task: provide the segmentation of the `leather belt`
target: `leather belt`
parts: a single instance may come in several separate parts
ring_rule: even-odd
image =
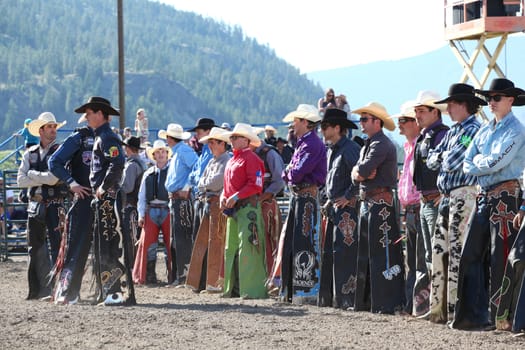
[[[236,202],[235,206],[237,209],[245,206],[249,204],[250,204],[254,207],[256,207],[258,203],[258,195],[253,195],[251,196],[246,198],[240,199]]]
[[[492,186],[487,190],[486,189],[486,194],[489,196],[499,196],[500,191],[506,191],[509,195],[513,195],[517,193],[519,193],[520,187],[519,181],[517,180],[508,180],[496,184]]]
[[[190,192],[182,191],[177,191],[169,193],[169,198],[172,199],[189,199]]]
[[[317,195],[318,190],[317,186],[312,184],[305,183],[303,184],[299,184],[290,186],[290,189],[292,193],[296,195],[300,195],[309,194],[313,196]]]
[[[208,196],[204,197],[204,201],[208,203],[215,203],[219,201],[219,196],[217,195],[211,195],[213,196]]]
[[[160,204],[150,204],[148,205],[150,209],[151,208],[168,208],[168,204],[162,204],[158,203]]]
[[[378,187],[373,189],[367,190],[360,190],[359,196],[361,200],[369,199],[374,197],[382,193],[389,192],[390,194],[391,188],[387,187]]]
[[[438,192],[434,192],[436,193],[432,193],[425,195],[421,195],[420,198],[422,203],[427,203],[432,201],[432,202],[436,199],[442,195]]]

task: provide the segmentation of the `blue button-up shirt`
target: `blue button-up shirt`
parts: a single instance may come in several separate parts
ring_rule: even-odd
[[[198,186],[200,178],[204,172],[205,169],[210,160],[213,158],[213,154],[212,154],[208,144],[204,144],[202,149],[201,154],[198,158],[197,162],[195,163],[191,172],[189,176],[189,184],[192,188],[194,195],[197,195],[198,191]]]
[[[196,152],[188,145],[181,141],[172,147],[173,154],[170,162],[166,179],[165,187],[168,192],[175,192],[183,189],[188,183],[189,175],[198,158]]]
[[[474,175],[478,177],[478,183],[483,189],[487,189],[496,184],[505,181],[515,179],[520,179],[523,170],[525,166],[525,151],[524,147],[525,139],[525,128],[514,115],[511,111],[502,120],[497,123],[493,120],[481,126],[481,127],[466,152],[463,169],[466,174]]]

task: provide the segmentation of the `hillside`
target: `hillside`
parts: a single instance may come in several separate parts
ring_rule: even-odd
[[[269,47],[258,44],[256,40],[245,36],[240,28],[227,26],[191,13],[178,11],[169,6],[145,0],[125,0],[123,9],[126,82],[126,125],[133,125],[135,110],[140,107],[147,108],[151,128],[161,128],[170,122],[177,122],[185,126],[192,126],[197,118],[205,115],[213,117],[219,122],[233,122],[241,120],[260,123],[278,121],[289,111],[304,101],[313,103],[323,94],[321,87],[311,81],[297,69],[276,56]],[[0,122],[0,140],[21,127],[25,117],[35,117],[42,111],[50,110],[61,120],[68,119],[68,127],[74,127],[77,117],[72,110],[92,95],[104,95],[118,106],[118,73],[117,20],[116,1],[98,0],[18,0],[0,2],[0,91],[0,103],[3,107],[4,118]]]

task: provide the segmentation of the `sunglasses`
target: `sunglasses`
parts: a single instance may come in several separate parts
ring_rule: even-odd
[[[359,120],[360,122],[365,123],[369,120],[377,120],[377,118],[373,117],[361,117]]]
[[[244,136],[233,135],[229,137],[231,141],[232,140],[236,140],[243,137]]]
[[[500,102],[502,98],[503,97],[507,97],[506,95],[496,94],[498,95],[494,95],[490,96],[490,95],[485,97],[486,101],[489,102],[492,100],[496,101],[494,102]]]
[[[402,117],[398,118],[398,120],[399,124],[403,124],[411,121],[415,121],[415,119],[413,118]]]

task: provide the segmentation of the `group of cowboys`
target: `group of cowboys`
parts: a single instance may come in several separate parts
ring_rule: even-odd
[[[404,103],[399,114],[390,116],[382,105],[374,101],[356,110],[362,132],[367,136],[362,147],[349,138],[349,130],[358,128],[342,109],[328,109],[320,115],[318,108],[304,103],[284,117],[297,138],[291,162],[285,166],[276,149],[259,138],[259,130],[241,122],[230,131],[217,127],[212,119],[200,118],[192,130],[203,147],[199,155],[186,142],[192,135],[177,124],[170,124],[145,152],[154,165],[147,168],[139,158],[140,139],[131,137],[122,142],[109,126],[110,117],[120,115],[105,98],[94,97],[75,110],[88,125],[78,129],[61,144],[56,144],[56,129],[63,125],[48,111],[29,124],[29,131],[42,141],[25,152],[18,174],[18,186],[28,187],[29,299],[43,298],[64,304],[77,303],[86,260],[93,242],[94,269],[97,285],[97,301],[107,305],[135,304],[133,284],[156,283],[155,266],[159,232],[163,233],[168,284],[206,293],[218,293],[232,297],[263,298],[275,292],[283,302],[308,303],[350,310],[412,315],[461,329],[493,327],[521,332],[525,327],[525,236],[523,220],[525,209],[520,182],[525,165],[525,129],[512,112],[512,106],[525,105],[525,92],[507,79],[493,79],[489,90],[477,90],[466,84],[453,84],[446,99],[431,91],[421,91],[416,99]],[[382,129],[395,130],[395,120],[406,139],[403,170],[399,175],[396,147]],[[290,194],[288,214],[283,225],[276,198],[287,187]],[[481,106],[488,105],[495,118],[481,126],[476,116]],[[73,192],[74,198],[66,216],[63,207],[63,200]],[[449,128],[441,118],[447,112],[454,124]],[[401,236],[399,213],[405,220],[405,236]],[[46,241],[46,231],[49,235],[50,253]],[[325,142],[317,134],[319,125]]]

